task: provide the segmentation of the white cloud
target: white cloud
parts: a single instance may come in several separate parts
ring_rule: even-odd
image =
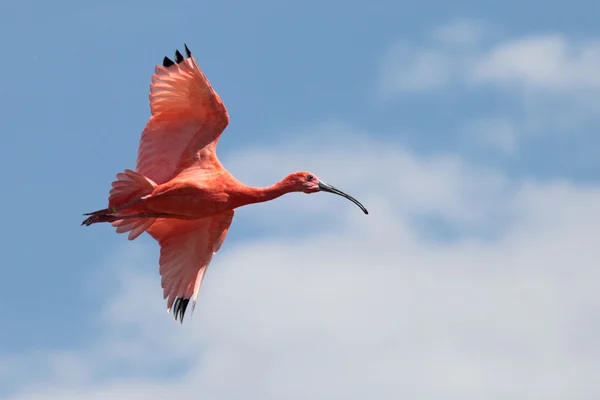
[[[100,314],[98,336],[88,348],[57,352],[48,359],[32,355],[24,360],[27,367],[42,364],[49,376],[32,387],[25,385],[10,399],[159,399],[192,396],[215,399],[328,399],[332,398],[423,399],[597,399],[600,395],[596,371],[600,370],[600,323],[594,320],[600,300],[596,282],[600,279],[599,259],[600,189],[580,187],[567,183],[510,182],[497,171],[483,171],[452,156],[421,158],[395,143],[382,143],[337,125],[323,127],[301,138],[302,143],[324,140],[321,151],[310,145],[277,145],[265,151],[250,151],[227,158],[229,167],[245,182],[267,184],[293,169],[310,169],[362,200],[372,213],[366,217],[352,204],[329,195],[293,196],[240,212],[253,213],[282,225],[300,218],[310,221],[311,236],[292,238],[282,230],[278,235],[225,244],[209,269],[194,316],[181,327],[166,314],[160,294],[154,246],[150,240],[123,244],[134,254],[111,261],[121,289]],[[484,240],[471,233],[452,243],[431,242],[416,233],[409,218],[417,212],[435,213],[459,225],[499,224],[503,227],[495,240]],[[180,374],[162,378],[157,374],[179,364],[190,365]],[[82,376],[69,377],[72,370],[83,371]],[[495,220],[497,213],[508,216],[506,221]]]
[[[382,95],[389,96],[398,92],[414,92],[427,91],[445,86],[452,77],[453,59],[440,50],[431,48],[416,50],[410,44],[403,42],[399,42],[394,44],[386,56],[382,70],[383,81],[382,86]]]
[[[531,140],[550,137],[575,139],[589,147],[591,138],[598,138],[597,130],[593,128],[599,122],[600,108],[600,43],[600,38],[575,39],[561,33],[539,33],[509,37],[503,36],[481,23],[462,20],[432,29],[429,42],[418,44],[414,41],[399,40],[391,45],[381,64],[379,87],[381,97],[387,100],[395,96],[420,94],[441,95],[465,106],[461,108],[473,119],[467,122],[466,135],[489,147],[493,146],[503,154],[513,154],[517,145]],[[492,114],[503,113],[501,124],[498,119],[485,129],[479,126]],[[464,130],[464,126],[449,127],[454,132]],[[491,132],[482,134],[488,128]]]
[[[513,38],[488,40],[481,44],[481,32],[485,32],[483,24],[462,21],[432,29],[433,41],[426,46],[417,46],[402,40],[392,45],[384,59],[381,83],[383,93],[421,90],[426,91],[435,90],[450,84],[475,85],[489,84],[501,87],[508,85],[519,90],[529,89],[546,91],[551,90],[560,93],[578,91],[588,92],[600,90],[600,78],[597,73],[600,68],[600,38],[591,40],[576,40],[559,33],[535,34]],[[462,44],[460,48],[454,47],[458,43]]]
[[[479,56],[472,67],[471,75],[475,82],[502,84],[506,83],[518,86],[523,85],[539,89],[550,89],[562,92],[566,91],[600,89],[600,77],[597,72],[600,68],[600,41],[576,42],[558,34],[546,34],[510,40],[496,44],[487,52]]]

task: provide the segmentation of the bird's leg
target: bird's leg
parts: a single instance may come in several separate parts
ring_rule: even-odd
[[[89,226],[90,225],[95,223],[108,222],[113,222],[120,219],[124,219],[124,217],[118,217],[112,214],[92,214],[92,215],[83,221],[81,225]]]
[[[138,218],[173,218],[173,215],[169,214],[159,213],[139,213],[141,214],[128,215],[124,215],[120,216],[112,214],[96,215],[93,214],[85,220],[83,221],[81,225],[88,226],[95,223],[108,222],[114,222],[120,220]]]
[[[128,219],[137,218],[173,218],[175,217],[171,214],[161,213],[152,213],[146,212],[142,213],[133,215],[117,216],[113,216],[115,221],[116,220]]]

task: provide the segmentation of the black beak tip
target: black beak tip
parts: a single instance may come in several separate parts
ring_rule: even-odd
[[[354,203],[363,211],[365,215],[369,214],[368,210],[357,200],[351,196],[332,186],[323,182],[319,182],[319,187],[322,191],[331,193],[339,195],[348,199]]]

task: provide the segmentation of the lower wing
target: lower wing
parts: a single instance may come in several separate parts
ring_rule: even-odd
[[[218,251],[226,236],[235,211],[231,210],[211,217],[192,220],[184,220],[168,218],[158,219],[147,231],[161,246],[159,262],[160,266],[161,282],[163,289],[163,297],[167,299],[167,309],[169,313],[173,307],[175,319],[183,320],[187,306],[191,299],[194,308],[205,272],[214,254]]]

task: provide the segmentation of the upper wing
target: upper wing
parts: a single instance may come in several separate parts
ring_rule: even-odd
[[[213,256],[220,248],[225,238],[235,212],[231,210],[215,216],[193,220],[165,219],[159,219],[148,229],[148,233],[159,242],[161,248],[160,253],[160,273],[162,277],[163,296],[168,299],[167,308],[169,312],[175,302],[174,316],[182,321],[188,304],[192,298],[194,307],[205,272]]]
[[[170,180],[177,172],[192,164],[199,150],[209,145],[214,146],[229,121],[228,113],[220,98],[212,88],[209,82],[200,69],[187,46],[185,46],[187,58],[183,57],[178,50],[175,54],[175,63],[165,56],[162,66],[156,65],[150,88],[150,106],[152,115],[142,133],[139,147],[136,171],[160,184]]]

